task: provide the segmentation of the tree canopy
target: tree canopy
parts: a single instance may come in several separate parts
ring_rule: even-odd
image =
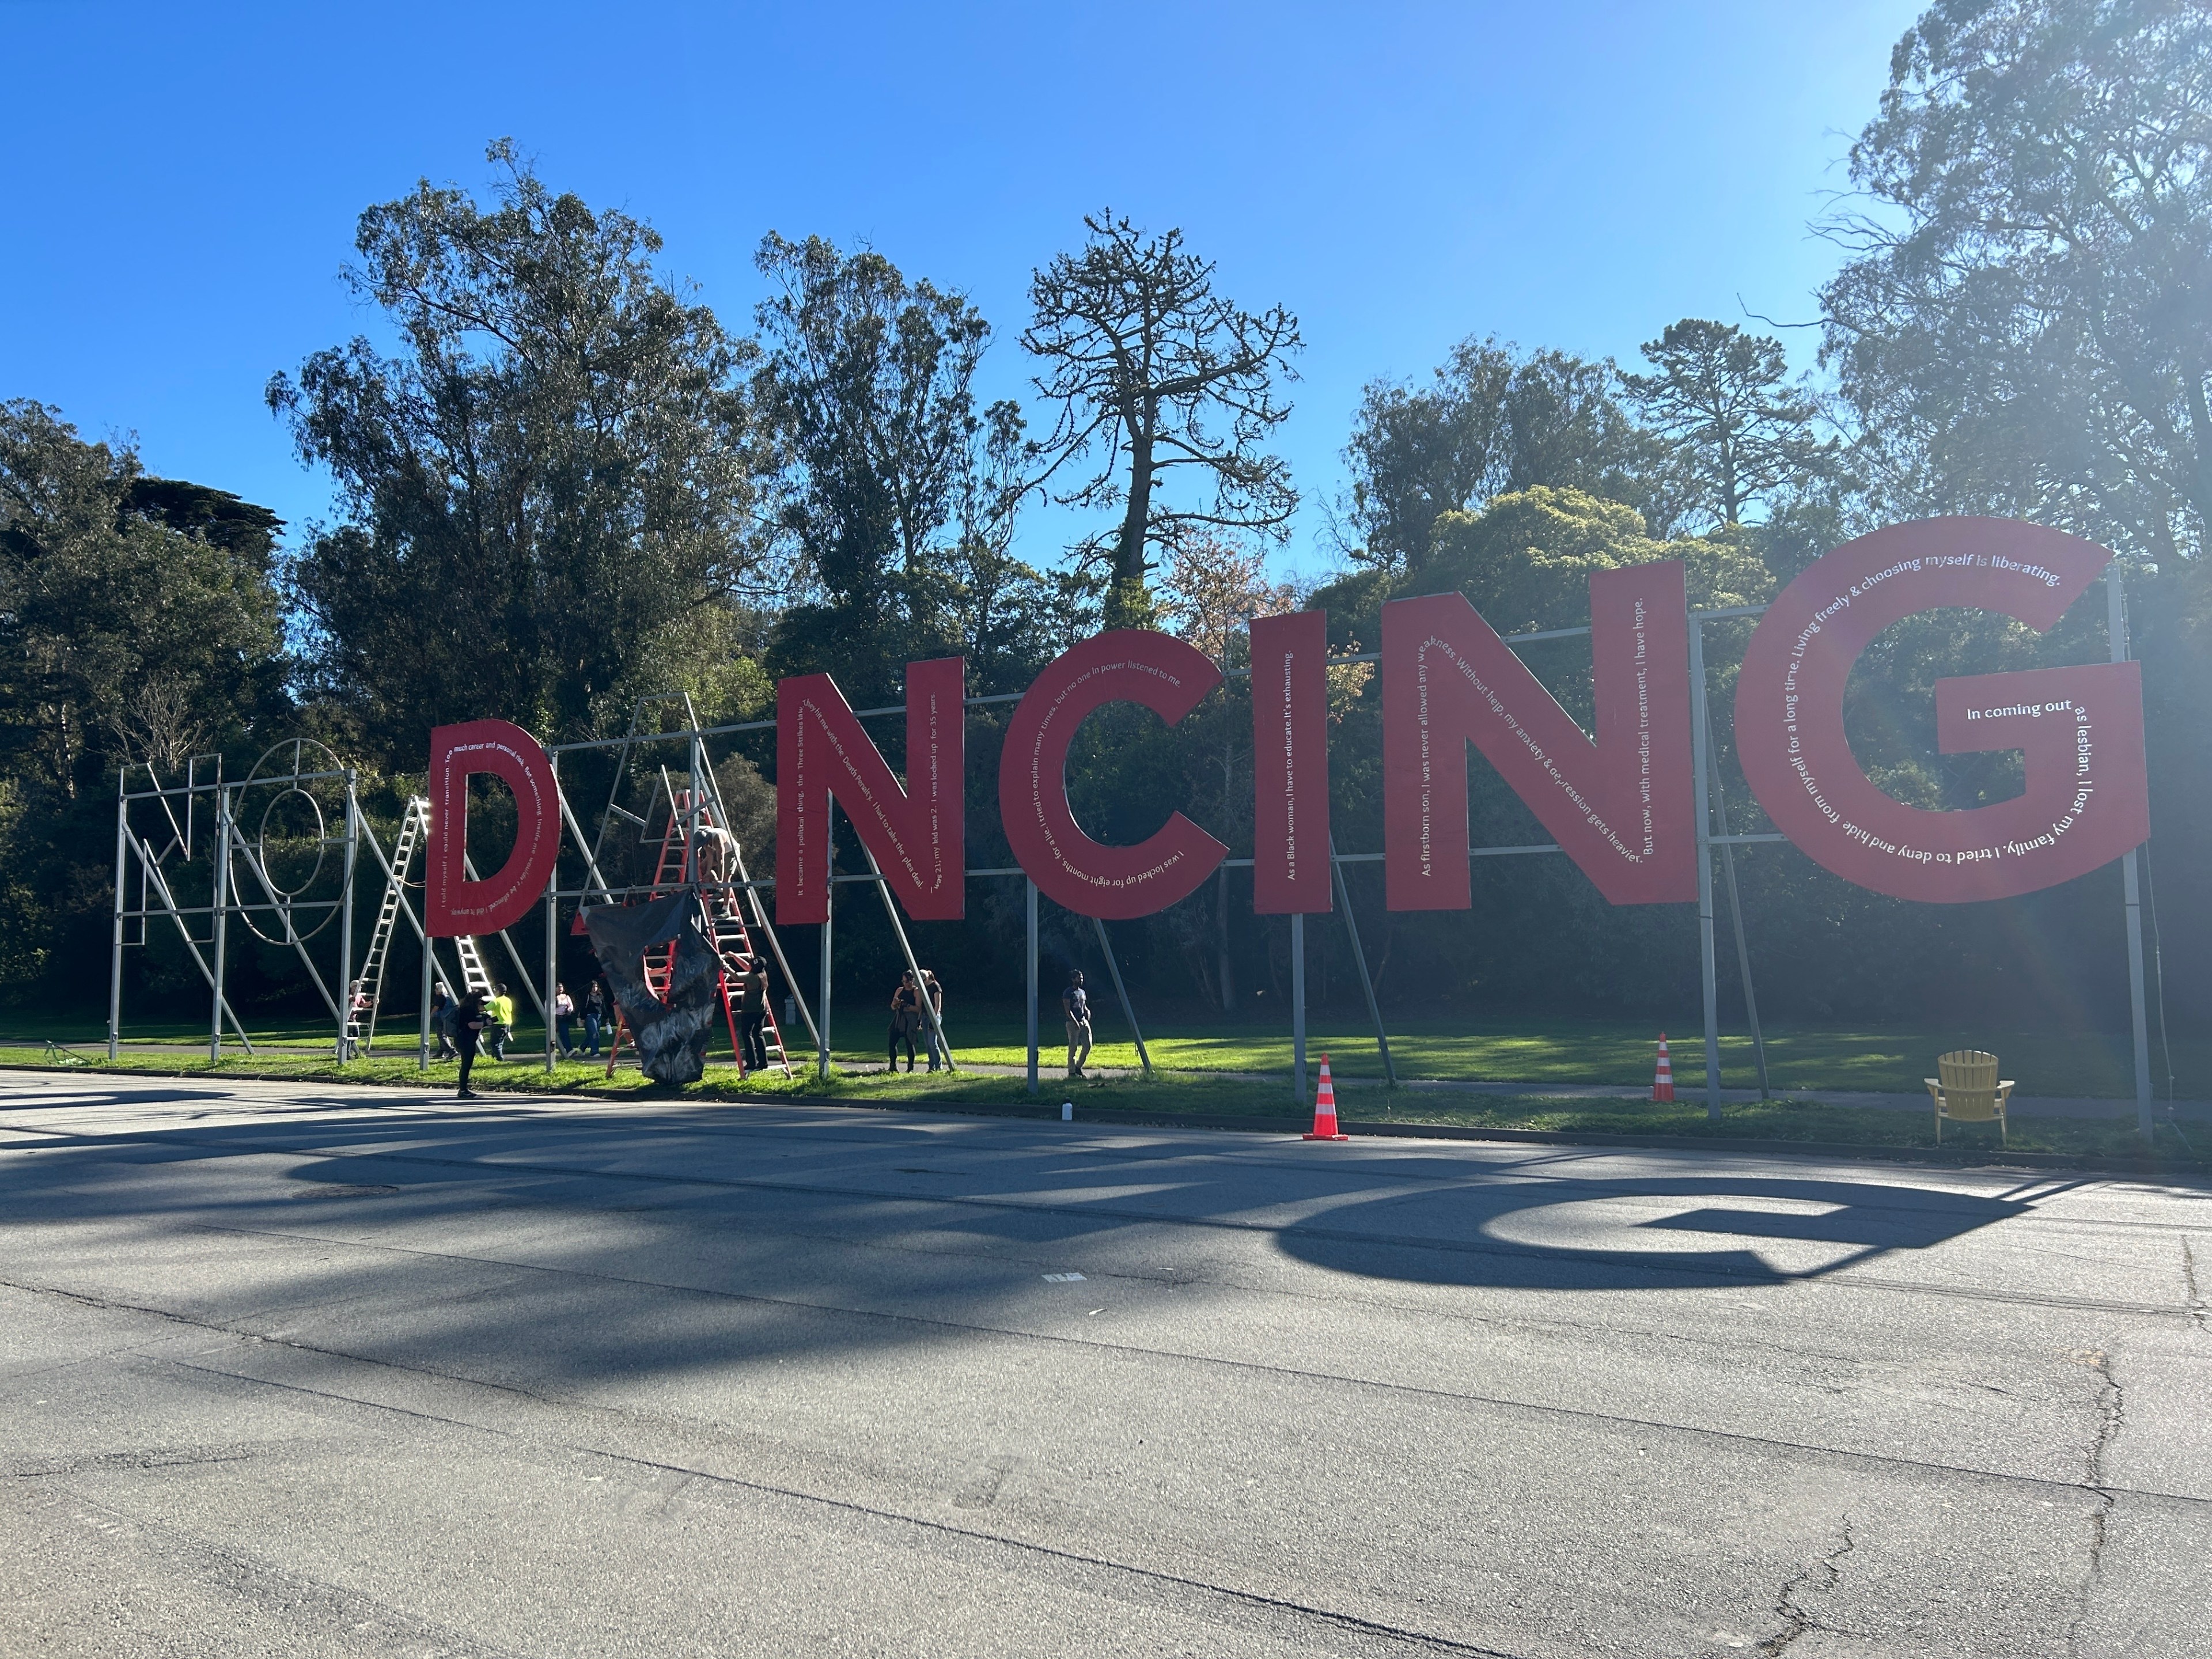
[[[68,798],[100,783],[119,763],[148,762],[173,769],[189,756],[248,738],[260,721],[289,711],[278,648],[278,609],[271,568],[276,517],[216,489],[146,477],[133,450],[86,441],[52,409],[20,399],[0,405],[0,735],[12,776]]]
[[[2018,512],[2157,560],[2199,557],[2212,505],[2212,418],[2207,410],[2212,329],[2212,12],[2190,0],[1939,0],[1898,43],[1879,112],[1850,149],[1851,179],[1873,208],[1829,224],[1854,255],[1824,291],[1826,355],[1858,416],[1888,496],[1905,509]]]
[[[1432,530],[1441,514],[1478,510],[1494,495],[1539,487],[1575,489],[1631,506],[1663,532],[1679,514],[1682,484],[1667,442],[1639,425],[1618,398],[1614,367],[1549,349],[1523,353],[1494,337],[1462,340],[1425,387],[1379,379],[1366,386],[1345,457],[1352,473],[1346,511],[1352,538],[1345,550],[1353,562],[1388,570],[1419,573],[1432,556]]]

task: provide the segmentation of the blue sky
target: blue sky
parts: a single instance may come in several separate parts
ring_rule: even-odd
[[[1308,501],[1285,563],[1312,574],[1329,563],[1316,504],[1342,488],[1340,447],[1365,380],[1423,374],[1471,331],[1624,359],[1678,316],[1805,318],[1837,252],[1806,229],[1845,180],[1840,158],[1872,111],[1913,4],[998,5],[173,7],[0,0],[11,199],[0,286],[0,394],[56,404],[90,436],[135,430],[151,469],[237,491],[301,524],[329,511],[327,483],[301,469],[259,395],[269,374],[374,325],[337,280],[359,210],[429,178],[484,186],[486,140],[511,134],[553,185],[648,218],[667,238],[666,258],[731,323],[747,326],[762,289],[750,258],[764,231],[868,240],[909,272],[968,290],[998,328],[987,391],[1021,396],[1028,368],[1017,346],[1029,270],[1080,237],[1082,213],[1108,205],[1150,227],[1181,226],[1241,303],[1289,305],[1309,342],[1281,447]],[[1024,550],[1043,560],[1063,527],[1038,518]],[[1806,366],[1812,337],[1785,335]]]

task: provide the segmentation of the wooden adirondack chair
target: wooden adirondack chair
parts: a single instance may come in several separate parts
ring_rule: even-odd
[[[2001,1146],[2005,1144],[2007,1107],[2015,1081],[1998,1079],[1999,1060],[1993,1054],[1963,1049],[1938,1057],[1939,1077],[1923,1079],[1934,1100],[1936,1138],[1940,1145],[1943,1121],[1986,1122],[1993,1119],[1999,1123]]]

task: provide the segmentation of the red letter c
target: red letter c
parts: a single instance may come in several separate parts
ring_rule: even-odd
[[[1065,770],[1068,750],[1083,719],[1106,702],[1139,702],[1173,726],[1223,678],[1216,665],[1195,648],[1171,635],[1121,629],[1078,644],[1048,666],[1023,697],[1008,727],[999,769],[1002,823],[1016,860],[1044,895],[1076,914],[1111,920],[1133,918],[1161,911],[1190,894],[1214,871],[1229,849],[1177,811],[1155,835],[1134,847],[1109,847],[1092,839],[1077,825],[1066,793]]]

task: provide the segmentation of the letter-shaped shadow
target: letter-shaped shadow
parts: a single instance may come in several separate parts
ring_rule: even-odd
[[[1448,1188],[1347,1205],[1283,1231],[1280,1248],[1303,1261],[1363,1276],[1443,1285],[1571,1290],[1678,1287],[1686,1281],[1778,1283],[1814,1278],[1891,1251],[1923,1249],[2024,1212],[2021,1201],[1878,1182],[1715,1176],[1618,1179],[1550,1178]],[[1719,1248],[1718,1239],[1776,1241],[1779,1244],[1843,1246],[1808,1267],[1778,1265],[1751,1243]],[[1664,1249],[1666,1235],[1680,1235],[1683,1249]]]

